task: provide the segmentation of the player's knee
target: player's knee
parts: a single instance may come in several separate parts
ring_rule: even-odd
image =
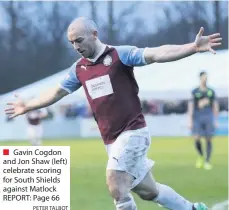
[[[125,178],[125,175],[115,171],[110,171],[108,172],[107,173],[107,185],[110,193],[114,199],[114,200],[118,201],[124,198],[128,195],[129,191],[128,186],[127,188],[127,183],[124,181],[128,180],[126,176]]]
[[[108,185],[108,188],[111,195],[115,201],[119,201],[124,199],[125,198],[127,193],[123,192],[123,191],[120,187],[116,185],[110,185],[112,184]]]

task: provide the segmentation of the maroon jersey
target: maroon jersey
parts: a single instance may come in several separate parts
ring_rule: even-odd
[[[41,123],[41,119],[40,117],[41,111],[39,110],[34,110],[32,111],[31,111],[26,114],[27,120],[30,125],[39,125]]]
[[[105,144],[113,143],[118,136],[124,131],[131,130],[135,130],[146,126],[145,120],[141,110],[141,104],[138,96],[139,88],[135,79],[131,62],[135,62],[135,65],[144,65],[145,63],[142,57],[143,50],[135,47],[126,47],[121,48],[115,47],[110,47],[106,46],[106,47],[96,61],[91,61],[82,57],[76,64],[75,67],[75,72],[71,72],[61,84],[64,89],[70,92],[82,85],[84,89],[95,119],[96,120]],[[76,74],[73,79],[72,74]],[[132,55],[131,59],[128,53]],[[72,88],[73,84],[73,80],[75,86]],[[75,83],[76,80],[79,83]]]

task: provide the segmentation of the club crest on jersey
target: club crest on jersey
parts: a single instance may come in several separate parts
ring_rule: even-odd
[[[112,57],[108,55],[104,58],[103,63],[105,66],[110,66],[112,62]]]

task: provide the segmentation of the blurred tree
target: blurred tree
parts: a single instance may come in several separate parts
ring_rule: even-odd
[[[6,15],[6,20],[8,23],[7,35],[4,40],[6,41],[4,52],[4,56],[6,60],[1,64],[4,64],[1,78],[1,84],[0,93],[13,89],[15,86],[20,86],[22,82],[18,79],[18,75],[21,75],[19,69],[19,68],[23,68],[23,61],[22,59],[25,48],[23,44],[27,36],[26,32],[23,28],[24,26],[28,26],[30,22],[28,16],[27,18],[24,12],[25,10],[25,5],[21,2],[16,2],[11,1],[7,2],[1,2],[1,5]],[[10,74],[16,75],[9,77],[9,73]],[[10,77],[10,82],[8,81]]]
[[[116,44],[125,44],[130,43],[131,45],[130,41],[133,43],[134,40],[138,39],[139,35],[140,37],[143,32],[144,34],[144,28],[145,26],[144,21],[139,18],[134,18],[132,17],[135,13],[137,9],[140,2],[130,2],[127,7],[121,10],[120,14],[117,16],[115,22],[116,22],[115,27],[116,31],[116,35],[118,38],[118,43]],[[130,22],[130,18],[131,16],[131,20]]]
[[[109,0],[108,3],[108,32],[107,34],[109,39],[113,41],[115,41],[116,37],[115,23],[114,10],[114,4],[113,0]]]
[[[95,1],[89,1],[89,2],[91,9],[91,17],[93,21],[97,24],[98,24],[97,11],[96,3],[97,4]]]
[[[228,20],[228,16],[226,16],[226,17],[222,19],[220,26],[221,29],[220,30],[221,35],[223,39],[222,43],[222,47],[220,48],[224,49],[228,49],[228,23],[229,25]]]
[[[160,24],[157,24],[157,30],[151,34],[145,34],[139,41],[141,46],[156,46],[166,44],[182,44],[194,41],[195,37],[199,30],[202,25],[205,29],[205,34],[212,33],[212,23],[209,15],[211,14],[207,12],[207,8],[211,7],[211,2],[166,2],[161,3],[159,2],[154,6],[157,8],[156,12],[153,17],[154,21]]]
[[[49,11],[45,15],[45,21],[46,23],[42,30],[43,30],[43,35],[46,39],[42,47],[39,52],[40,58],[42,62],[40,62],[40,67],[43,69],[47,69],[47,67],[51,68],[52,72],[57,72],[61,69],[65,68],[69,61],[66,56],[68,53],[68,49],[66,45],[67,39],[66,32],[68,26],[72,19],[70,15],[73,10],[72,5],[66,4],[63,2],[51,2]],[[77,14],[77,8],[74,8],[74,13]],[[67,13],[62,11],[68,11],[68,15]]]
[[[123,2],[111,1],[96,3],[94,1],[86,2],[34,2],[11,1],[7,2],[0,2],[0,6],[3,11],[3,19],[5,22],[5,27],[0,29],[0,94],[4,93],[36,81],[53,74],[67,67],[77,59],[77,55],[68,42],[66,36],[66,32],[69,22],[83,12],[83,15],[87,15],[85,11],[88,9],[88,12],[95,21],[100,23],[99,25],[101,38],[103,42],[114,45],[127,44],[141,47],[150,46],[156,46],[164,44],[183,44],[194,40],[196,34],[201,26],[205,26],[205,34],[214,32],[218,27],[223,39],[222,49],[228,48],[228,10],[227,2],[164,2]],[[140,4],[145,4],[148,8],[152,8],[153,13],[144,13],[144,11],[136,10]],[[108,7],[106,11],[100,12],[101,6]],[[77,8],[84,8],[82,11]]]
[[[216,1],[212,2],[214,3],[214,11],[215,15],[214,13],[215,21],[215,31],[220,32],[220,8],[219,10],[220,6],[220,1]]]
[[[78,4],[65,4],[65,2],[15,2],[12,1],[8,2],[2,2],[1,5],[6,16],[9,27],[7,32],[8,36],[4,36],[6,42],[4,51],[2,54],[3,48],[0,49],[0,55],[4,54],[5,60],[0,63],[5,65],[1,70],[1,83],[0,94],[6,92],[7,92],[38,80],[57,72],[69,66],[76,58],[76,54],[73,55],[68,52],[72,51],[67,43],[66,32],[68,24],[77,14],[77,8]],[[8,76],[13,74],[13,75],[20,75],[20,78],[16,76],[12,77]],[[69,11],[67,13],[63,11]]]
[[[207,12],[209,7],[211,6],[209,2],[191,1],[189,2],[177,2],[175,7],[176,11],[177,12],[178,12],[180,17],[179,20],[180,23],[183,23],[182,34],[182,36],[184,36],[188,37],[188,41],[192,41],[194,40],[196,35],[199,31],[202,25],[205,29],[205,33],[210,33],[212,32],[211,28],[212,24],[209,17],[210,14]],[[187,42],[187,38],[183,41]]]
[[[131,33],[133,37],[134,36],[133,31],[137,29],[130,26],[136,26],[131,20],[130,22],[130,18],[137,8],[138,3],[140,2],[128,2],[128,6],[127,6],[122,9],[121,10],[119,14],[117,15],[116,11],[118,6],[118,4],[124,4],[124,2],[116,2],[112,0],[108,0],[110,1],[107,1],[107,21],[105,21],[103,26],[101,27],[101,31],[103,31],[102,38],[103,41],[109,44],[116,45],[118,45],[126,41],[126,37],[131,37]]]

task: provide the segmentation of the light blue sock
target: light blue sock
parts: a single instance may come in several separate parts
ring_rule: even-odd
[[[170,187],[169,186],[158,183],[157,184],[159,192],[158,196],[152,201],[155,202],[156,202],[165,208],[172,210],[192,210],[194,204],[187,200],[176,192]]]

